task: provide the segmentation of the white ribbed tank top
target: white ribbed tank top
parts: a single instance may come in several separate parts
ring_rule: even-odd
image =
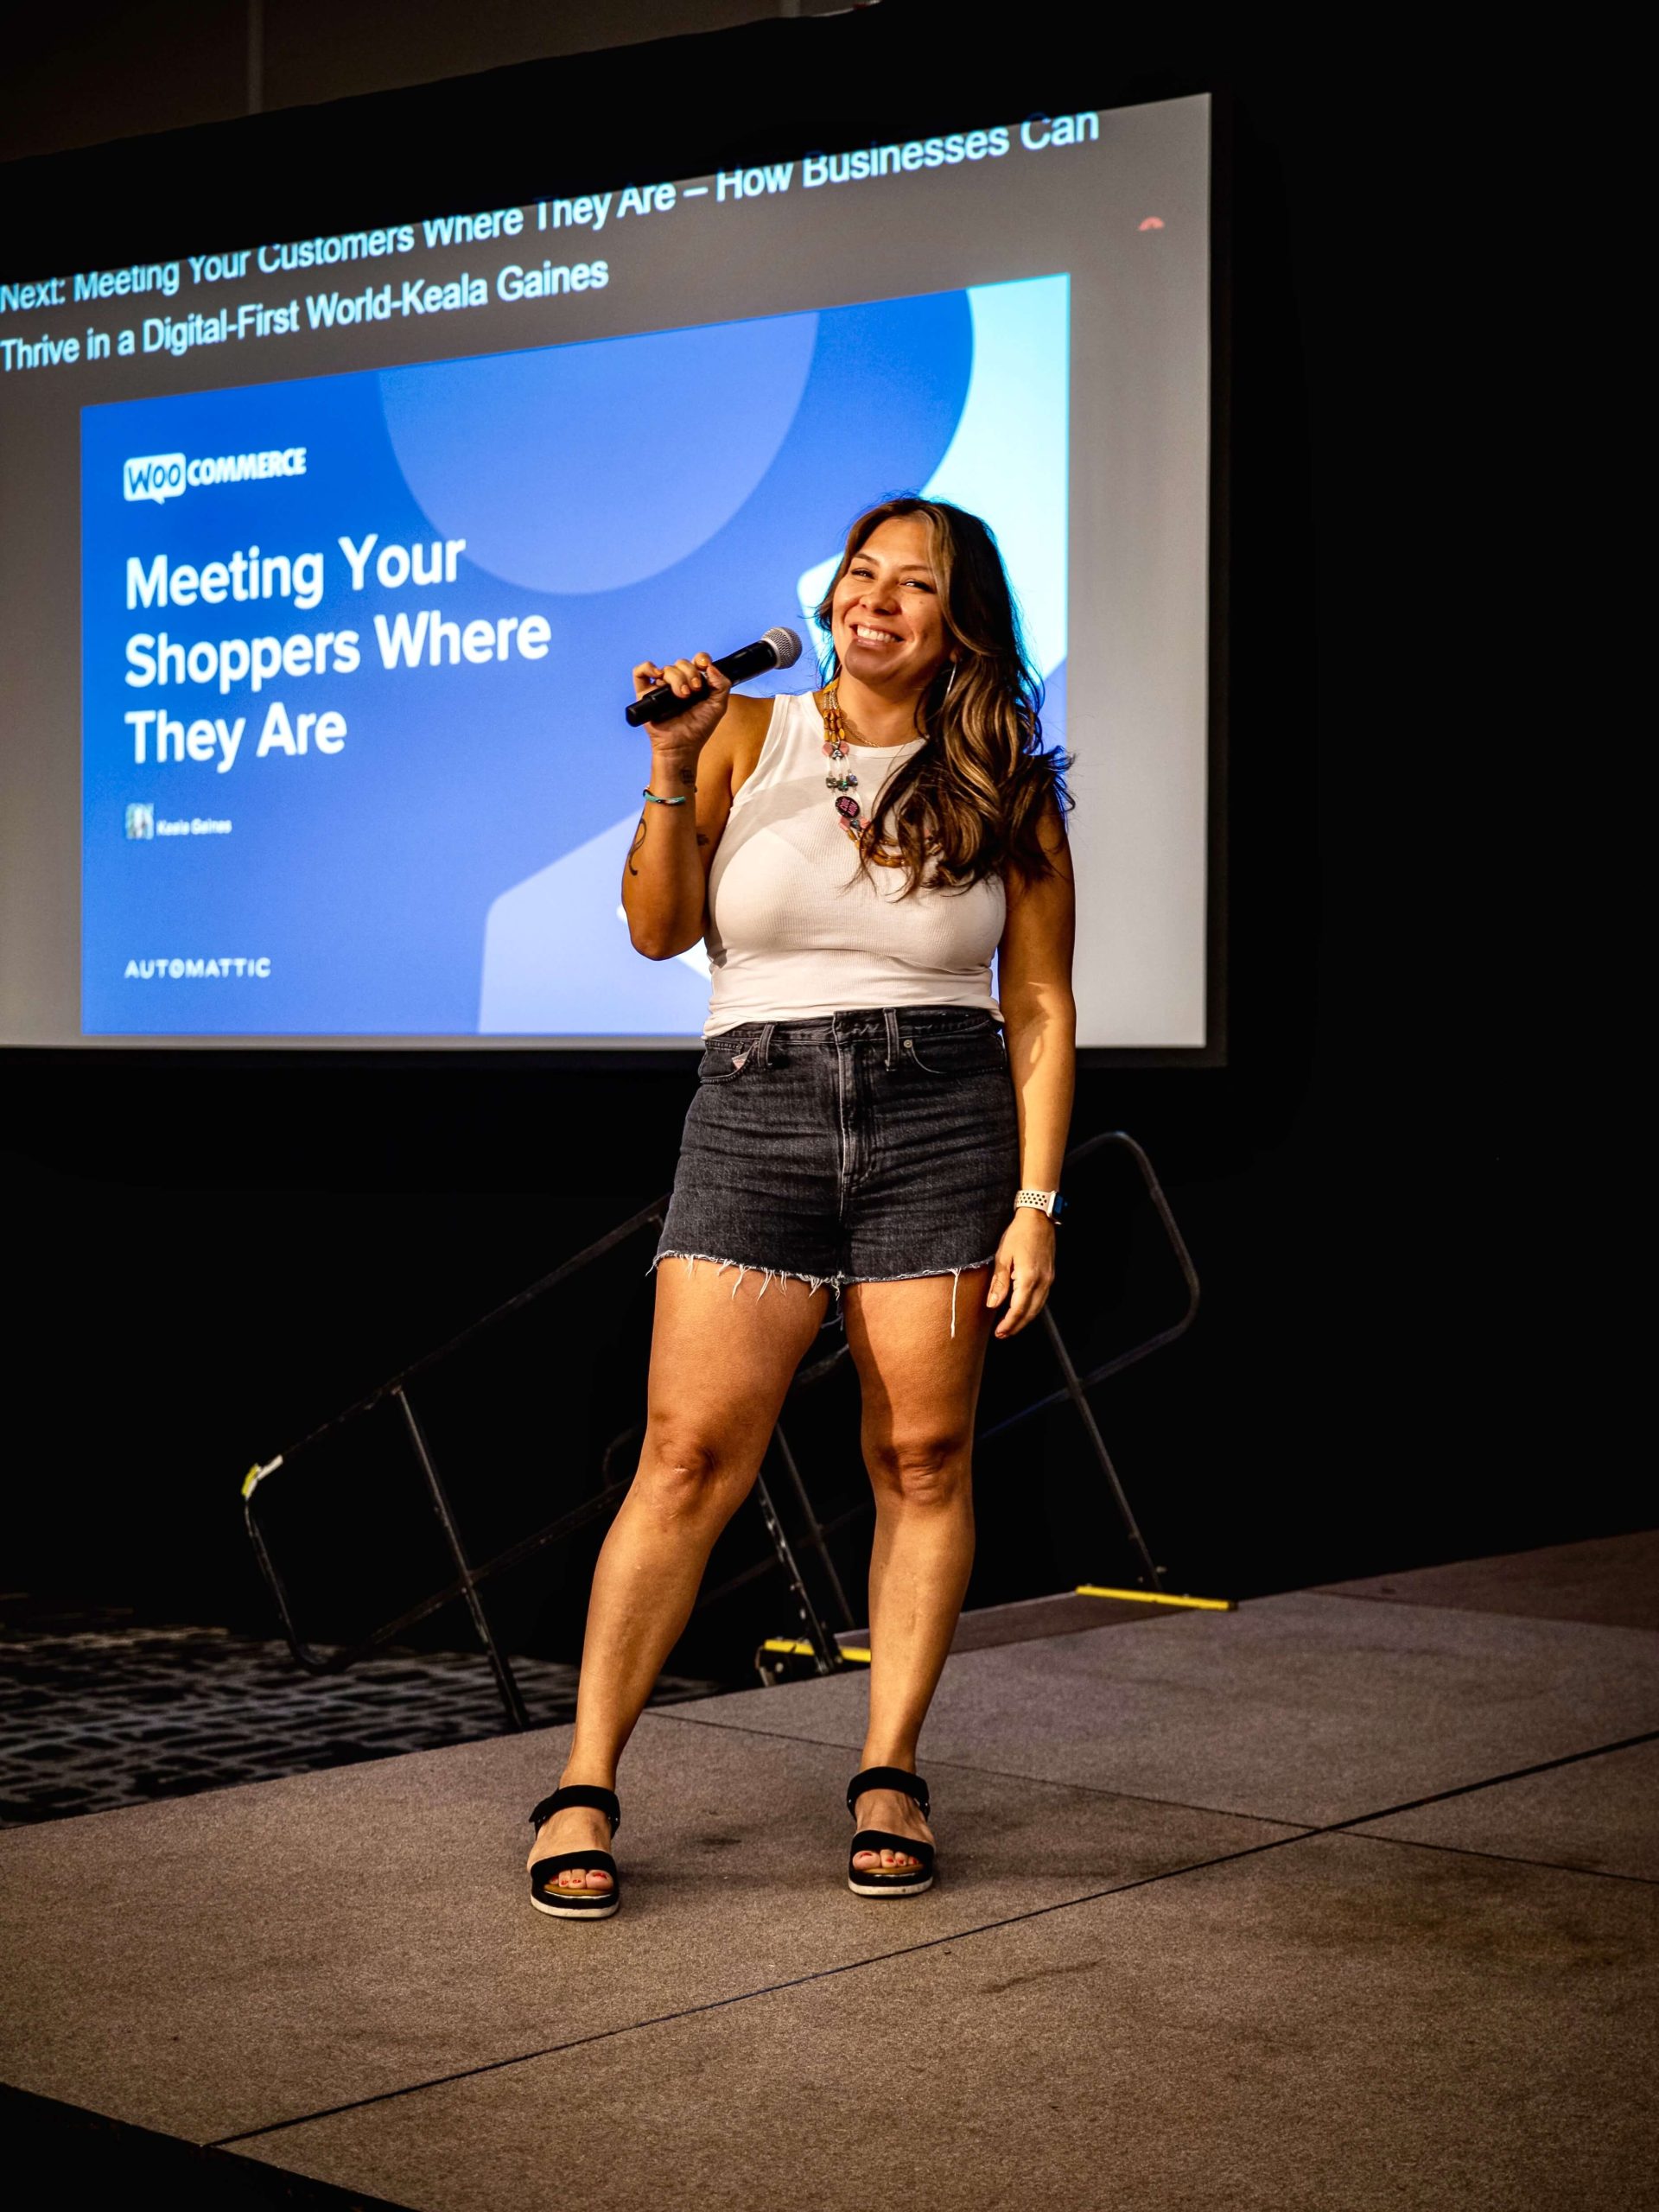
[[[887,781],[924,741],[888,747],[854,746],[844,763],[831,764],[823,753],[824,725],[811,693],[777,697],[757,766],[737,794],[709,872],[708,936],[712,990],[705,1036],[755,1020],[801,1020],[862,1008],[930,1005],[969,1007],[1001,1017],[991,988],[990,963],[1002,933],[1007,906],[1002,881],[995,874],[963,892],[923,885],[912,899],[902,899],[904,872],[875,866],[865,872],[838,817],[826,777],[838,768],[854,772],[865,819],[873,818]]]

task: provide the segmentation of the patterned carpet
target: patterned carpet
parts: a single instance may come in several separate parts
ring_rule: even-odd
[[[329,1677],[302,1674],[283,1645],[200,1626],[136,1626],[112,1614],[50,1615],[9,1595],[0,1599],[0,1826],[35,1822],[500,1735],[505,1723],[490,1669],[482,1654],[392,1651]],[[575,1668],[518,1657],[512,1664],[535,1725],[567,1721],[575,1711]],[[730,1686],[664,1677],[652,1702],[671,1704]]]

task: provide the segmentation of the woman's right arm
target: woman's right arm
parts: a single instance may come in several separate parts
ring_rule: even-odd
[[[646,799],[625,865],[622,900],[633,946],[648,958],[665,960],[688,950],[705,934],[708,873],[730,810],[734,786],[734,765],[758,713],[765,724],[771,702],[732,698],[729,684],[705,653],[664,666],[643,662],[633,671],[637,696],[664,682],[690,702],[683,712],[648,727],[652,744],[647,789],[662,799],[685,798],[686,804],[656,804]]]

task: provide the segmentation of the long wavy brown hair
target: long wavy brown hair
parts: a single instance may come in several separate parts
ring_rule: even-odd
[[[932,568],[950,654],[917,703],[916,728],[930,741],[897,772],[887,793],[882,821],[861,824],[860,858],[866,868],[883,844],[897,849],[887,863],[905,868],[908,897],[925,881],[961,890],[1012,866],[1030,880],[1052,874],[1054,864],[1041,842],[1039,825],[1052,802],[1064,813],[1071,804],[1065,779],[1071,760],[1060,749],[1044,746],[1040,715],[1044,688],[1023,645],[1018,613],[995,537],[982,519],[951,505],[908,494],[887,499],[861,514],[849,529],[841,560],[813,619],[830,637],[833,594],[854,558],[877,527],[890,518],[921,516],[929,526]],[[829,680],[839,672],[832,639],[825,663]]]

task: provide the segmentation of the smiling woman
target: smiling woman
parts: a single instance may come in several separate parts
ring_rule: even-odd
[[[918,1735],[954,1632],[974,1550],[970,1443],[988,1342],[1015,1334],[1039,1313],[1053,1276],[1058,1182],[1072,1098],[1075,1017],[1070,983],[1073,914],[1063,757],[1042,744],[1039,698],[994,537],[979,518],[948,504],[908,496],[872,507],[855,523],[817,616],[830,638],[830,677],[820,690],[767,701],[737,698],[707,652],[633,671],[639,693],[667,683],[683,710],[652,726],[652,769],[624,880],[623,903],[634,946],[661,961],[706,939],[713,982],[704,1054],[660,1244],[646,1433],[638,1473],[601,1551],[590,1601],[575,1737],[560,1787],[532,1813],[531,1902],[556,1917],[604,1917],[617,1910],[615,1767],[660,1668],[686,1623],[715,1538],[753,1484],[784,1395],[833,1294],[841,1298],[863,1400],[862,1442],[878,1513],[870,1571],[871,1672],[868,1732],[847,1802],[857,1825],[846,1879],[860,1897],[913,1896],[935,1878],[928,1791],[915,1770]]]
[[[884,792],[909,893],[927,880],[961,888],[977,883],[1013,858],[1027,876],[1046,877],[1052,867],[1038,830],[1045,809],[1066,803],[1062,759],[1041,747],[1040,687],[1028,663],[995,540],[980,519],[940,502],[903,497],[873,509],[856,523],[817,619],[830,632],[837,669],[832,716],[845,721],[844,693],[862,702],[927,670],[913,710],[918,726],[934,741],[907,760]],[[874,852],[872,823],[854,831],[868,858]]]

